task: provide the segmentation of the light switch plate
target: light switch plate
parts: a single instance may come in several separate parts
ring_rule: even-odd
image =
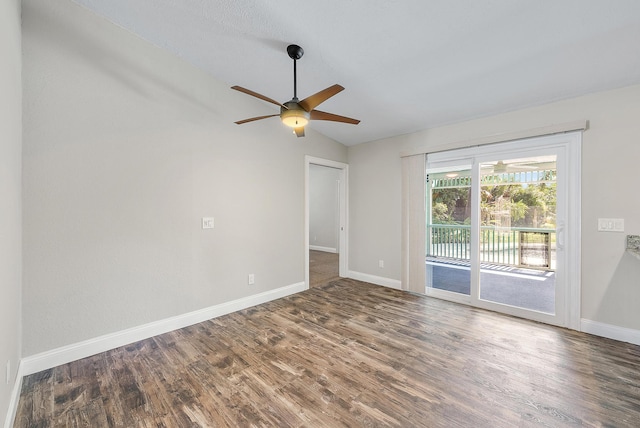
[[[598,218],[598,231],[609,232],[624,232],[624,219],[614,218]]]
[[[202,229],[210,229],[214,228],[214,218],[212,217],[203,217],[202,220]]]

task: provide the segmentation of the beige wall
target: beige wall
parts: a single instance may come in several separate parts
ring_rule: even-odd
[[[349,270],[395,280],[401,281],[401,159],[399,154],[403,145],[401,138],[397,141],[392,139],[373,142],[359,145],[349,148],[349,188],[350,233],[349,242]],[[384,261],[384,268],[379,268],[379,259]]]
[[[0,423],[4,423],[20,357],[21,323],[21,283],[22,269],[21,252],[21,172],[22,130],[21,107],[22,103],[21,84],[21,55],[20,0],[0,1],[0,57],[2,61],[0,67]],[[9,360],[11,369],[10,377],[8,385],[5,378],[6,365]]]
[[[24,91],[24,356],[304,281],[304,154],[345,162],[347,148],[308,129],[306,138],[298,139],[274,119],[238,126],[233,121],[273,111],[269,105],[229,89],[231,82],[223,83],[68,1],[25,0],[23,13]],[[205,216],[215,217],[215,229],[201,230],[201,220]],[[247,274],[255,273],[255,285],[247,286]]]
[[[400,280],[401,233],[400,199],[401,171],[400,154],[424,147],[462,147],[466,141],[496,134],[514,132],[583,119],[589,120],[589,128],[583,135],[582,161],[582,318],[606,324],[640,330],[640,262],[625,252],[625,238],[626,234],[640,234],[640,198],[637,193],[640,152],[640,86],[632,86],[616,90],[594,94],[541,106],[364,144],[349,148],[351,210],[350,253],[350,270]],[[624,234],[596,232],[598,217],[624,218],[626,230]],[[376,262],[383,256],[387,258],[387,275],[381,273]]]

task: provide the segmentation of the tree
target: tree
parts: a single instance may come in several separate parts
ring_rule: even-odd
[[[454,188],[448,188],[434,189],[432,192],[432,222],[435,224],[463,224],[466,219],[470,217],[470,187],[456,187]]]
[[[542,228],[555,227],[556,187],[555,183],[550,184],[544,183],[535,184],[517,183],[497,184],[482,187],[481,198],[482,222],[487,225],[496,224],[496,213],[500,212],[503,216],[506,210],[511,221],[509,226]]]
[[[481,224],[510,227],[555,228],[556,196],[556,184],[547,182],[534,184],[509,182],[485,185],[481,185]],[[432,189],[432,224],[462,224],[469,223],[470,213],[470,187],[454,187],[446,188]]]
[[[441,202],[435,202],[432,207],[432,224],[447,224],[451,223],[451,217],[449,213],[449,209],[445,203]]]

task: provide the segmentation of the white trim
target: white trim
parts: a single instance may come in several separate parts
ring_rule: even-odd
[[[338,252],[336,248],[325,247],[321,246],[310,245],[309,248],[309,250],[319,251],[331,253],[336,253]]]
[[[305,161],[310,164],[325,166],[338,169],[343,169],[349,165],[342,162],[311,156],[309,155],[305,155]]]
[[[10,428],[14,426],[15,418],[17,411],[22,385],[23,375],[23,365],[20,361],[18,368],[13,388],[11,392],[10,400],[4,425],[5,428]]]
[[[399,280],[377,276],[359,272],[349,271],[348,274],[348,278],[387,287],[400,290],[402,289],[402,282]]]
[[[27,375],[51,368],[148,338],[205,321],[214,318],[300,292],[308,289],[308,286],[303,282],[298,283],[242,298],[184,314],[94,338],[27,357],[22,359],[20,366],[23,375]]]
[[[587,333],[615,340],[626,342],[637,345],[640,345],[640,330],[632,329],[594,321],[587,319],[581,319],[581,331]]]
[[[426,287],[425,291],[425,295],[431,297],[452,302],[466,305],[471,307],[471,299],[469,295],[439,289],[430,287]]]
[[[418,154],[432,153],[470,147],[511,141],[551,135],[576,131],[583,131],[588,129],[588,120],[579,120],[576,121],[550,125],[542,127],[525,130],[497,134],[461,141],[418,147],[409,151],[400,153],[401,158]]]

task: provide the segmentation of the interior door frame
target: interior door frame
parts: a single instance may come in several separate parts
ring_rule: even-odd
[[[310,285],[309,276],[309,257],[310,241],[309,237],[310,197],[309,184],[310,166],[314,165],[334,168],[340,170],[339,189],[339,215],[338,238],[339,268],[339,277],[348,277],[348,199],[348,193],[349,165],[341,162],[305,155],[305,173],[304,196],[305,200],[304,241],[304,261],[305,283],[307,289]]]
[[[581,241],[580,237],[581,223],[581,150],[582,132],[578,131],[473,147],[431,154],[427,156],[427,166],[429,162],[437,162],[444,165],[466,163],[472,166],[474,177],[479,173],[479,164],[502,154],[507,151],[518,156],[525,156],[530,153],[551,149],[559,154],[558,181],[564,182],[564,195],[558,195],[564,198],[566,203],[562,208],[565,212],[566,223],[557,225],[558,240],[564,242],[564,267],[561,272],[556,272],[556,279],[564,284],[563,296],[557,297],[557,308],[561,315],[557,317],[531,311],[526,318],[570,328],[576,330],[580,330],[581,286]],[[478,287],[479,283],[479,240],[477,234],[473,244],[471,267],[471,296],[459,296],[444,292],[440,293],[436,290],[426,290],[428,295],[518,316],[522,316],[523,311],[507,306],[480,300]],[[471,201],[474,210],[479,209],[479,183],[472,192]],[[479,229],[479,214],[472,216],[472,229]]]

